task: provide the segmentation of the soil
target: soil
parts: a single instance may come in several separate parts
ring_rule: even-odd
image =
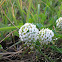
[[[3,49],[0,49],[0,62],[51,62],[49,60],[45,59],[45,57],[42,55],[39,52],[34,49],[33,50],[28,49],[28,47],[25,46],[25,47],[23,47],[23,43],[21,43],[17,45],[10,48],[9,47],[14,44],[15,41],[15,43],[19,41],[19,37],[18,36],[14,36],[10,42],[6,40],[6,41],[2,41],[1,44],[2,45]],[[49,48],[46,49],[46,48],[43,47],[41,50],[46,55],[50,58],[56,62],[62,62],[62,54],[54,50],[52,50],[52,48],[49,47]],[[57,47],[62,48],[62,39],[59,39],[58,42],[55,44]],[[15,39],[13,40],[13,39]],[[52,45],[51,45],[52,46]],[[28,49],[28,50],[27,49]],[[27,50],[27,51],[26,51]]]

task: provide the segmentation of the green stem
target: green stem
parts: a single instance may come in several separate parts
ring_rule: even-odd
[[[52,43],[53,46],[55,50],[60,52],[61,54],[62,52],[62,51],[58,50],[60,49],[58,48]]]

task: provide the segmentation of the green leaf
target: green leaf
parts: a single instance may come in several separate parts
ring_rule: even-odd
[[[44,26],[40,23],[38,23],[36,24],[37,28],[41,29],[40,28]]]
[[[23,25],[19,25],[19,26],[14,27],[16,26],[6,27],[4,27],[0,28],[0,32],[1,31],[13,30],[16,29],[21,27]],[[17,27],[18,28],[16,28],[16,27]]]

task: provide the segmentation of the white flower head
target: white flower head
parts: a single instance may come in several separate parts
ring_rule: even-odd
[[[29,23],[25,23],[19,30],[19,37],[21,41],[26,42],[24,43],[28,45],[28,46],[32,44],[32,42],[34,42],[38,39],[38,35],[39,31],[36,27],[36,25]]]
[[[62,17],[60,17],[60,18],[56,20],[56,26],[61,29],[62,29]]]
[[[39,31],[39,40],[41,44],[49,44],[47,43],[52,41],[52,38],[54,35],[53,31],[47,28],[45,30],[43,27],[43,29]]]

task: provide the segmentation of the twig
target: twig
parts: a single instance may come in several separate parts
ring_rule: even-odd
[[[22,53],[22,50],[15,52],[10,52],[0,53],[0,55],[12,54],[13,56],[13,54],[17,54]]]
[[[14,32],[17,30],[13,30],[15,31],[10,32],[5,38],[0,41],[0,43],[6,38]]]
[[[13,62],[12,60],[6,57],[4,57],[1,59],[6,60],[7,58],[8,61]],[[5,62],[6,62],[7,61],[5,61]]]

